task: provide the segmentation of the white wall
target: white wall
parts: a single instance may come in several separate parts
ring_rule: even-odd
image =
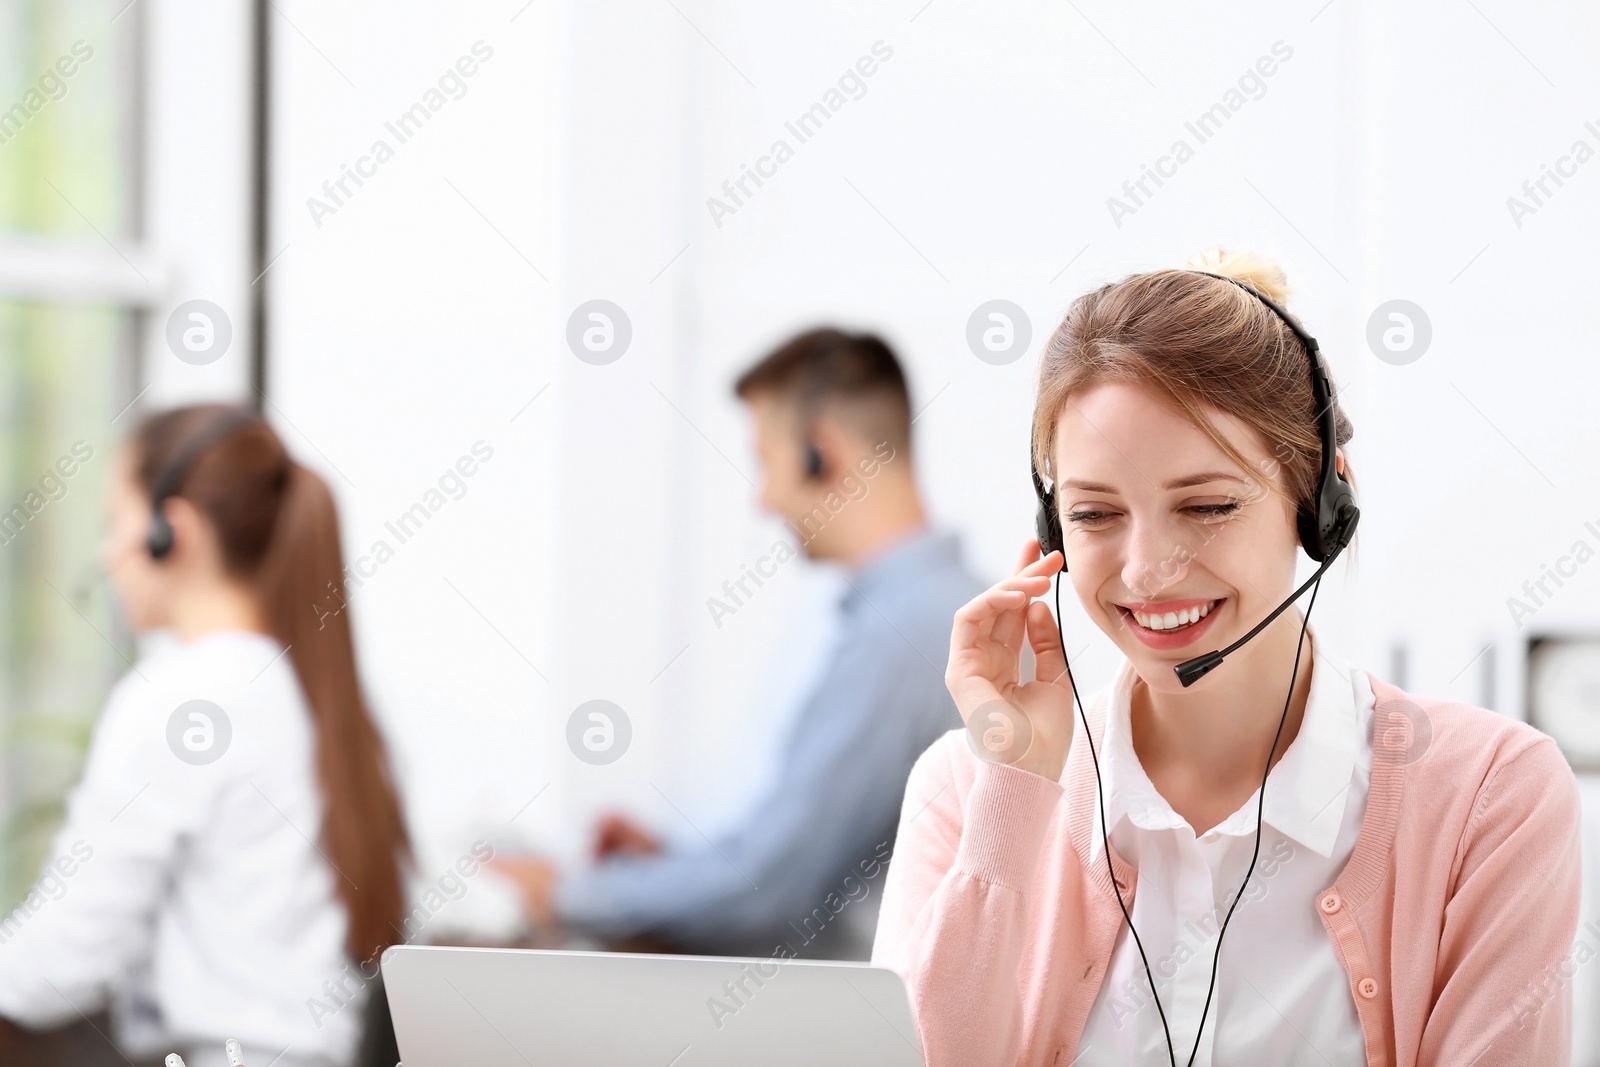
[[[1519,639],[1504,602],[1600,516],[1591,397],[1600,380],[1585,340],[1600,330],[1592,289],[1600,162],[1590,163],[1519,228],[1504,202],[1580,137],[1600,147],[1593,61],[1600,14],[1480,4],[1256,3],[1233,7],[932,3],[767,5],[712,3],[309,4],[279,3],[274,243],[291,245],[270,275],[273,403],[341,493],[352,553],[360,553],[477,439],[492,443],[495,459],[361,590],[355,606],[368,680],[402,761],[414,823],[440,855],[479,832],[571,853],[599,802],[625,802],[673,833],[716,822],[751,775],[731,759],[769,734],[779,695],[763,673],[790,623],[827,581],[797,565],[718,629],[703,602],[771,543],[776,527],[751,508],[754,461],[729,383],[735,372],[794,329],[823,319],[883,330],[910,366],[923,480],[937,516],[963,532],[976,566],[995,576],[1012,561],[1032,519],[1025,455],[1036,349],[1076,293],[1136,270],[1173,265],[1214,240],[1276,256],[1298,292],[1291,303],[1321,340],[1357,432],[1350,451],[1361,487],[1360,567],[1331,571],[1315,607],[1319,632],[1359,663],[1387,675],[1395,643],[1409,647],[1409,687],[1520,713]],[[339,211],[314,224],[306,204],[480,38],[494,57]],[[705,201],[756,160],[878,40],[893,50],[865,85],[736,212],[715,223]],[[1252,98],[1120,227],[1106,206],[1230,87],[1280,40],[1293,52]],[[614,699],[633,719],[635,748],[615,766],[590,768],[566,752],[564,722],[580,701]],[[632,319],[633,347],[607,367],[580,363],[563,342],[568,313],[594,297],[616,301]],[[980,363],[963,340],[971,310],[997,296],[1028,309],[1035,346],[1009,367]],[[1406,367],[1380,361],[1364,341],[1371,311],[1395,297],[1421,304],[1435,331],[1430,351]],[[1535,622],[1594,630],[1600,567],[1571,580]],[[1065,625],[1089,647],[1079,667],[1091,681],[1110,675],[1109,645],[1072,609]],[[1497,689],[1483,690],[1475,653],[1497,644]]]
[[[252,356],[251,334],[250,169],[251,30],[249,5],[239,0],[162,0],[118,17],[128,33],[143,19],[144,126],[141,131],[143,247],[155,265],[147,271],[156,286],[143,321],[142,405],[148,410],[213,398],[244,401],[251,397],[249,374]],[[197,364],[178,359],[166,342],[168,318],[180,304],[196,299],[212,302],[227,317],[232,337],[228,349],[213,362]]]

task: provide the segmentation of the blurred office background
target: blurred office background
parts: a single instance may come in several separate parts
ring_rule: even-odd
[[[115,443],[141,412],[205,396],[253,401],[340,496],[363,671],[398,764],[425,875],[481,839],[578,858],[595,811],[621,805],[671,835],[708,835],[755,784],[805,660],[804,637],[835,579],[796,562],[720,623],[706,606],[782,533],[752,506],[756,462],[731,378],[789,332],[823,320],[883,331],[912,373],[916,457],[938,521],[960,531],[979,573],[998,578],[1030,532],[1032,501],[1025,463],[1036,352],[1074,295],[1133,271],[1175,265],[1213,241],[1276,257],[1296,291],[1290,305],[1319,338],[1357,431],[1350,449],[1363,507],[1358,560],[1330,571],[1312,616],[1319,637],[1400,686],[1531,718],[1561,740],[1594,802],[1600,757],[1600,503],[1595,235],[1600,233],[1600,12],[1483,0],[1391,5],[1369,0],[1237,5],[981,4],[969,0],[753,5],[703,0],[511,0],[454,4],[215,0],[0,0],[0,500],[26,514],[0,533],[0,896],[9,908],[32,880],[106,690],[136,653],[94,562]],[[568,716],[594,698],[623,708],[633,735],[623,759],[594,767],[568,750]],[[220,359],[191,363],[168,343],[174,310],[197,299],[221,309],[232,337]],[[969,319],[996,299],[1014,304],[1031,338],[1008,362],[969,344]],[[628,343],[609,363],[579,356],[567,340],[574,311],[599,299]],[[1092,688],[1110,678],[1114,651],[1073,604],[1064,619],[1074,663]],[[515,902],[483,878],[458,903],[457,925],[490,937],[514,921]],[[1600,968],[1576,972],[1578,1063],[1600,1063]],[[476,445],[493,455],[458,485],[439,479]],[[93,455],[66,478],[47,477],[80,441]],[[402,539],[390,527],[421,502],[429,516]],[[1584,919],[1600,918],[1593,878]]]

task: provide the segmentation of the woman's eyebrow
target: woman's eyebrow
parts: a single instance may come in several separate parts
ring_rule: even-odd
[[[1164,488],[1169,490],[1196,486],[1218,481],[1232,481],[1244,485],[1249,485],[1246,481],[1231,473],[1224,471],[1209,471],[1193,474],[1167,482]]]
[[[1168,481],[1163,488],[1167,490],[1186,488],[1218,481],[1233,481],[1245,486],[1250,484],[1233,474],[1223,471],[1206,471],[1188,475]],[[1067,479],[1062,482],[1063,487],[1077,489],[1090,492],[1117,493],[1116,488],[1100,483],[1078,479]]]

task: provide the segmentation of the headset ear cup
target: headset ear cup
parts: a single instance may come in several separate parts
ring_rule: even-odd
[[[1342,551],[1353,537],[1361,512],[1355,504],[1354,493],[1342,477],[1336,477],[1335,481],[1327,487],[1324,497],[1322,513],[1325,517],[1323,525],[1330,533],[1324,544],[1325,551]]]
[[[823,473],[823,458],[820,451],[814,443],[808,440],[805,443],[805,471],[808,478],[817,478]]]
[[[1302,547],[1310,558],[1315,562],[1321,562],[1327,557],[1317,514],[1302,504],[1297,513],[1297,526]]]
[[[152,516],[151,526],[147,539],[147,548],[152,558],[158,560],[164,559],[171,551],[174,541],[174,532],[164,513],[158,510]]]
[[[1039,499],[1036,511],[1036,532],[1041,550],[1041,559],[1054,551],[1063,550],[1064,541],[1056,512],[1054,491],[1051,490]],[[1065,573],[1067,569],[1064,558],[1061,572]]]
[[[1359,509],[1355,504],[1354,493],[1341,477],[1326,487],[1320,499],[1320,510],[1315,514],[1302,505],[1297,517],[1302,545],[1312,560],[1321,563],[1334,551],[1342,551],[1352,537],[1360,515]],[[1328,537],[1324,537],[1323,530],[1328,531]]]

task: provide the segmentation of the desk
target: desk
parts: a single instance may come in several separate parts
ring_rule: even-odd
[[[109,1038],[111,1024],[108,1013],[100,1012],[61,1028],[39,1032],[23,1030],[0,1019],[0,1061],[10,1067],[126,1067],[130,1062],[135,1067],[162,1067],[162,1058],[140,1061],[126,1059]]]

